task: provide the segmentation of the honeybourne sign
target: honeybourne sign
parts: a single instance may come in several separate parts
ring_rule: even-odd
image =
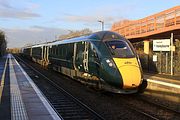
[[[153,51],[170,51],[170,39],[160,39],[158,40],[153,40]]]

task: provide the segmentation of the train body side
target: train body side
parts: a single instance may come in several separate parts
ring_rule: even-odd
[[[32,47],[30,46],[23,48],[22,51],[23,56],[30,60],[32,59]]]
[[[94,34],[89,37],[84,37],[67,40],[64,41],[54,42],[50,44],[39,45],[32,48],[32,57],[34,61],[44,66],[47,66],[52,69],[80,81],[80,82],[94,86],[109,91],[119,93],[134,93],[138,92],[141,87],[143,92],[145,88],[140,86],[142,86],[143,80],[141,67],[137,56],[129,42],[123,38],[118,36],[116,33],[108,32],[102,32],[95,35]],[[115,47],[122,50],[128,49],[132,52],[133,56],[123,57],[119,57],[115,56],[112,52],[112,48],[109,48],[112,44],[118,41],[128,45],[120,49],[121,45]],[[119,49],[118,52],[122,52]],[[122,53],[125,54],[124,50]],[[103,39],[99,39],[103,37]]]
[[[38,45],[32,46],[32,60],[37,63],[38,63],[43,66],[45,67],[48,66],[49,62],[48,58],[49,52],[49,48],[48,50],[49,46],[48,48],[47,44],[40,44],[42,45]]]

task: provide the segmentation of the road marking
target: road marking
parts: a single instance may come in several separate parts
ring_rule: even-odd
[[[180,89],[180,85],[169,83],[161,81],[149,79],[146,80],[149,82],[160,84],[162,85],[171,87]]]
[[[1,104],[2,92],[3,94],[4,84],[5,76],[7,65],[8,58],[7,56],[6,60],[3,73],[2,76],[0,86],[0,102]]]

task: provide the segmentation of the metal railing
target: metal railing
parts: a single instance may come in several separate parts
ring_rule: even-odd
[[[112,32],[113,31],[117,32],[129,39],[136,38],[144,37],[156,34],[163,32],[171,31],[173,30],[180,29],[180,6],[176,6],[176,7],[171,8],[167,10],[161,12],[147,17],[139,20],[132,20],[134,21],[127,20],[118,22],[113,24],[112,28]]]

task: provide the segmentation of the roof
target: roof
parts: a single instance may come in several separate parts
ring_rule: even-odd
[[[45,46],[49,46],[61,44],[72,43],[84,41],[108,41],[114,39],[119,39],[124,40],[126,39],[117,33],[109,31],[98,31],[100,32],[96,32],[92,34],[87,36],[83,36],[74,38],[68,39],[57,41],[52,42],[48,43],[39,44],[37,45],[33,45],[32,48]]]
[[[123,40],[121,39],[125,40],[126,39],[117,33],[109,31],[99,31],[101,32],[97,32],[87,36],[83,36],[69,39],[58,41],[47,44],[50,45],[56,45],[60,44],[71,43],[85,41],[91,41],[89,40],[93,41],[91,40],[98,41],[106,41],[114,39],[119,39]]]

